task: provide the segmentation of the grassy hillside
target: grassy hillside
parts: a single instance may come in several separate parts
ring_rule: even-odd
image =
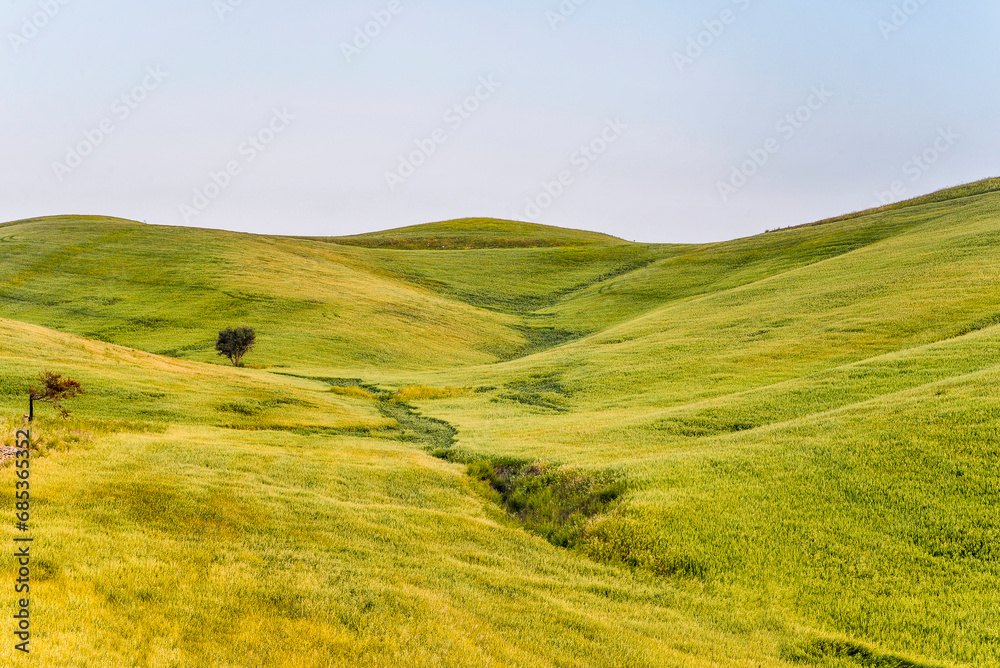
[[[955,200],[1000,191],[1000,177],[986,179],[963,185],[944,189],[922,196],[889,204],[869,210],[848,214],[803,225],[798,227],[802,227],[822,225],[832,222],[838,222],[870,215],[874,213],[883,213],[921,205]]]
[[[349,430],[379,429],[387,423],[372,407],[354,398],[332,394],[324,383],[295,378],[170,359],[118,346],[97,342],[10,320],[0,319],[0,358],[3,366],[0,387],[0,402],[9,416],[23,413],[28,388],[41,368],[54,368],[83,382],[86,392],[73,400],[81,415],[100,420],[222,426],[238,429],[280,429],[291,426]]]
[[[361,395],[335,393],[322,383],[164,358],[0,319],[0,377],[5,382],[3,434],[11,438],[23,407],[24,387],[38,368],[53,368],[82,380],[86,393],[71,402],[75,416],[64,422],[43,406],[34,429],[38,446],[32,467],[34,660],[45,666],[255,666],[458,665],[462,666],[653,665],[698,653],[718,657],[698,665],[754,665],[768,656],[768,639],[745,640],[727,631],[706,627],[680,608],[698,605],[697,593],[678,591],[649,577],[591,563],[525,532],[480,498],[459,467],[434,458],[400,437]],[[4,666],[23,662],[7,642],[0,649]],[[0,578],[15,578],[11,560],[5,560]],[[16,531],[8,522],[0,531],[9,545]]]
[[[369,250],[317,240],[256,236],[217,231],[150,226],[121,220],[89,217],[64,217],[22,221],[0,226],[0,303],[6,316],[83,336],[184,359],[210,362],[216,333],[226,326],[253,322],[261,339],[254,364],[321,369],[341,364],[351,368],[437,368],[504,360],[544,347],[548,326],[519,318],[571,291],[649,263],[655,255],[655,247],[631,245],[603,235],[497,221],[503,233],[533,240],[543,247],[450,252]],[[479,221],[431,225],[483,236]],[[401,238],[410,239],[417,233],[404,228]]]
[[[0,226],[0,398],[12,433],[28,381],[44,367],[79,377],[87,388],[68,423],[46,417],[37,425],[44,456],[36,461],[39,551],[46,555],[39,584],[38,659],[52,666],[147,665],[489,665],[934,667],[1000,665],[1000,522],[1000,399],[1000,195],[986,182],[895,208],[724,243],[693,246],[633,244],[609,237],[502,221],[457,221],[342,239],[296,239],[147,226],[110,219],[41,219]],[[246,360],[260,368],[232,369],[211,354],[217,329],[246,322],[259,328],[262,346]],[[622,485],[590,510],[571,506],[602,480]]]
[[[429,291],[372,273],[370,263],[356,253],[326,243],[181,228],[158,227],[101,218],[27,220],[0,228],[0,304],[9,317],[90,338],[143,349],[163,355],[206,362],[215,358],[213,348],[217,332],[228,325],[253,324],[259,332],[259,349],[253,363],[272,366],[309,365],[391,366],[407,368],[486,362],[514,354],[528,344],[509,318],[444,299]]]
[[[323,239],[334,243],[372,248],[386,248],[412,250],[463,250],[497,248],[526,248],[625,244],[623,240],[603,234],[541,225],[531,223],[479,218],[472,218],[419,225],[365,234]]]

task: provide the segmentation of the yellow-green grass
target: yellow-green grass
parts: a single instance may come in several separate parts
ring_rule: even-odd
[[[1000,177],[986,179],[940,190],[926,195],[881,206],[876,208],[839,216],[801,225],[796,227],[815,226],[852,219],[869,215],[873,213],[880,213],[933,203],[942,202],[1000,191]]]
[[[1000,521],[1000,408],[995,391],[1000,375],[1000,195],[973,187],[905,207],[726,243],[696,246],[645,245],[499,221],[462,221],[377,234],[368,245],[151,227],[101,219],[48,219],[0,227],[13,252],[0,261],[4,315],[87,336],[107,323],[116,342],[188,359],[159,357],[11,321],[0,321],[0,398],[13,428],[28,380],[43,367],[80,377],[89,393],[74,401],[81,440],[66,437],[37,461],[39,549],[50,552],[39,588],[39,641],[51,665],[317,665],[982,666],[1000,664]],[[458,429],[455,449],[468,457],[510,457],[621,475],[629,485],[620,508],[587,524],[579,550],[561,550],[530,534],[490,504],[461,466],[434,458],[383,415],[394,395]],[[212,357],[213,328],[252,324],[264,335],[252,369],[231,369]],[[128,285],[119,302],[109,285]],[[443,251],[426,241],[448,239]],[[59,432],[50,419],[38,429]]]
[[[322,239],[340,244],[376,248],[444,250],[496,248],[521,248],[626,244],[624,240],[604,234],[564,228],[558,228],[532,223],[484,218],[468,218],[411,226],[364,234]]]
[[[317,382],[163,358],[11,321],[0,321],[1,375],[13,391],[3,399],[8,413],[17,415],[32,365],[48,367],[84,380],[85,394],[69,402],[76,416],[64,423],[43,406],[34,428],[36,442],[75,435],[32,461],[33,661],[45,666],[448,665],[658,665],[663,659],[689,665],[756,665],[777,651],[777,637],[746,637],[700,623],[682,609],[698,605],[698,595],[640,575],[586,562],[516,528],[476,495],[461,469],[400,441],[292,432],[267,422],[250,422],[241,429],[219,429],[218,405],[274,394],[320,405],[330,427],[379,422],[365,396],[343,398]],[[141,405],[150,387],[163,411],[152,417]],[[9,642],[0,649],[5,665],[20,660]],[[317,426],[309,410],[293,411],[306,429]],[[0,579],[14,580],[11,560],[0,567]],[[6,419],[6,432],[21,426],[16,418]],[[14,531],[9,525],[1,532],[11,545]],[[431,388],[409,388],[425,398]],[[124,416],[152,422],[126,422]]]
[[[468,452],[532,458],[620,471],[634,483],[624,516],[602,520],[591,529],[589,549],[598,558],[634,563],[665,574],[745,587],[747,598],[776,587],[779,607],[800,612],[802,624],[842,631],[889,649],[983,666],[1000,661],[997,568],[991,545],[997,537],[998,483],[994,370],[1000,362],[1000,273],[1000,218],[995,194],[839,224],[898,227],[902,231],[852,251],[741,286],[675,302],[587,339],[508,364],[429,375],[396,374],[386,377],[398,383],[483,384],[495,389],[425,407],[458,427],[460,447]],[[775,234],[817,233],[818,227]],[[813,422],[830,425],[816,436]],[[929,609],[927,601],[955,600]],[[836,223],[820,231],[834,235]]]
[[[391,400],[395,402],[410,402],[435,399],[449,398],[463,395],[467,393],[467,389],[454,387],[440,388],[424,386],[408,386],[400,389],[392,393]]]
[[[333,366],[414,368],[488,362],[515,353],[527,344],[512,317],[449,300],[420,287],[375,274],[359,250],[313,241],[180,228],[159,227],[99,218],[54,218],[13,223],[0,228],[0,298],[5,316],[84,336],[186,359],[224,362],[213,353],[218,330],[243,323],[256,327],[259,347],[245,362],[258,365],[329,368]]]
[[[379,430],[391,425],[365,400],[334,395],[325,384],[316,381],[172,359],[61,333],[33,325],[0,319],[0,405],[9,416],[26,414],[28,389],[43,368],[81,380],[85,392],[70,402],[78,415],[101,420],[226,426],[238,429],[320,428],[349,430]],[[55,412],[40,401],[36,406],[39,417],[49,417]]]
[[[777,665],[778,636],[706,625],[694,619],[704,597],[699,589],[599,565],[553,547],[496,517],[470,489],[460,470],[401,443],[344,437],[338,439],[271,432],[240,432],[195,426],[171,428],[164,434],[101,436],[93,444],[34,460],[33,662],[39,665],[104,667],[139,666],[608,666],[637,665],[744,666]],[[5,665],[20,663],[9,642],[2,645],[0,655]],[[9,559],[0,570],[7,582],[14,577]],[[0,533],[9,544],[14,533],[8,525]]]
[[[418,369],[494,362],[602,330],[669,303],[745,284],[853,250],[904,230],[923,219],[897,216],[889,220],[779,233],[730,243],[701,246],[631,244],[602,235],[531,226],[534,238],[549,230],[551,246],[473,249],[441,252],[355,248],[324,241],[152,226],[114,219],[62,217],[15,222],[0,227],[0,302],[6,316],[83,336],[186,359],[212,362],[214,337],[221,328],[243,323],[255,325],[260,343],[247,364],[303,369],[356,368]],[[492,234],[525,234],[518,224],[492,220]],[[452,222],[446,226],[481,235],[480,220]],[[395,233],[405,238],[418,234],[419,228]]]

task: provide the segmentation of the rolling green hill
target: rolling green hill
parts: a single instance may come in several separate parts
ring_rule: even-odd
[[[734,241],[699,245],[635,244],[603,235],[504,221],[470,219],[341,238],[268,237],[82,217],[36,219],[0,225],[0,392],[9,438],[33,375],[45,367],[80,379],[86,387],[69,422],[45,416],[37,424],[40,452],[33,465],[38,555],[36,658],[48,666],[351,666],[727,666],[928,667],[1000,665],[1000,398],[1000,196],[992,179],[892,207]],[[261,342],[243,370],[227,367],[211,350],[218,329],[240,323],[257,327]]]
[[[419,225],[365,234],[322,239],[333,243],[371,248],[386,248],[412,250],[465,250],[495,248],[533,248],[625,244],[623,240],[605,234],[553,227],[531,223],[479,218],[474,218]]]

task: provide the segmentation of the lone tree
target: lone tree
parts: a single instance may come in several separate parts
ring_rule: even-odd
[[[228,328],[219,332],[218,338],[215,347],[219,355],[225,356],[232,362],[233,366],[240,366],[242,358],[253,349],[256,339],[255,331],[251,327],[242,326],[235,328]]]
[[[69,416],[69,411],[61,405],[62,401],[74,397],[83,392],[81,383],[69,377],[64,378],[59,374],[48,371],[44,371],[39,374],[40,390],[31,385],[29,392],[31,407],[30,412],[33,418],[33,401],[42,401],[51,403],[60,413],[65,418]]]

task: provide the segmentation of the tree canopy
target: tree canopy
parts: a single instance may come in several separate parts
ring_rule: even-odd
[[[218,338],[215,347],[219,354],[228,358],[234,366],[240,366],[242,358],[253,349],[256,341],[256,333],[252,328],[245,326],[234,328],[227,328],[219,332]]]
[[[68,417],[69,411],[61,405],[61,401],[71,398],[83,392],[82,386],[80,382],[68,377],[64,377],[50,371],[44,371],[39,374],[40,389],[32,386],[28,389],[32,400],[51,403],[60,413],[64,417]]]

